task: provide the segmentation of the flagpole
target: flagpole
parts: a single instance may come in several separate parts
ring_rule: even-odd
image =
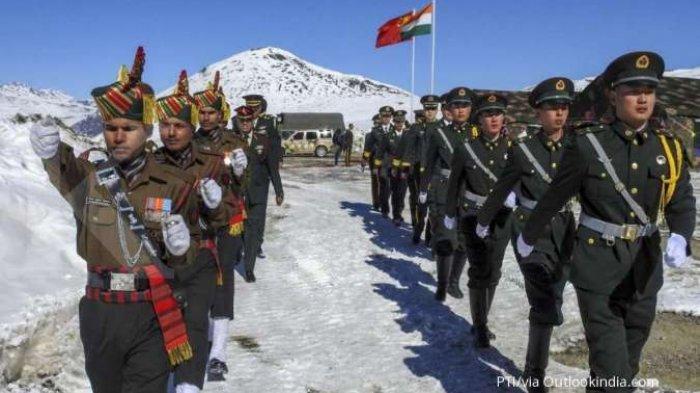
[[[431,30],[432,36],[431,61],[431,72],[430,93],[434,95],[435,64],[435,56],[436,34],[436,0],[432,0],[432,32]]]
[[[415,36],[412,36],[411,41],[411,93],[410,102],[411,114],[409,114],[409,119],[411,115],[412,116],[414,108],[414,98],[415,76]],[[415,9],[412,10],[413,15],[415,15]]]

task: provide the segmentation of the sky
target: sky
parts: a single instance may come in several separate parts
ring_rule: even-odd
[[[37,88],[55,88],[79,98],[88,98],[91,88],[113,82],[120,64],[131,64],[135,47],[144,45],[148,56],[144,78],[157,92],[173,85],[181,68],[193,73],[207,65],[248,49],[269,46],[280,47],[318,65],[342,72],[362,75],[410,90],[410,46],[408,42],[376,50],[374,44],[378,27],[391,18],[426,5],[429,0],[326,0],[118,1],[5,0],[0,15],[0,83],[23,82]],[[436,0],[436,60],[435,93],[442,93],[457,85],[486,89],[520,89],[552,76],[564,76],[576,79],[599,74],[612,59],[631,50],[653,50],[665,57],[667,69],[700,67],[699,29],[700,0],[592,0],[582,1],[506,0],[502,1]],[[416,95],[429,93],[431,36],[416,38]]]

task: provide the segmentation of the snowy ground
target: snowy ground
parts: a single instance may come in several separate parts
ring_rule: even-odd
[[[356,168],[287,168],[283,175],[287,200],[281,208],[270,206],[265,247],[268,257],[257,266],[258,283],[250,286],[239,278],[236,293],[236,319],[232,325],[229,349],[229,382],[206,384],[206,392],[477,392],[504,391],[496,386],[498,376],[518,376],[522,369],[527,335],[527,308],[521,277],[510,251],[504,264],[504,275],[494,303],[490,324],[498,337],[492,350],[477,352],[471,346],[468,300],[449,299],[444,305],[433,301],[435,266],[425,248],[411,246],[408,226],[399,230],[368,208],[368,177]],[[22,379],[4,388],[9,392],[90,392],[83,370],[83,361],[75,314],[80,285],[69,279],[62,280],[66,292],[58,300],[47,297],[33,301],[27,313],[8,315],[3,312],[3,319],[16,321],[2,329],[2,362],[0,366],[6,378],[24,366]],[[661,306],[688,312],[697,307],[700,264],[696,261],[691,269],[667,274],[667,282],[661,296]],[[569,286],[566,294],[565,325],[555,331],[555,349],[583,337],[573,292]],[[550,375],[557,377],[583,377],[587,373],[551,362]],[[67,229],[55,243],[67,249],[72,245],[72,233]],[[685,291],[686,300],[671,303],[670,296]],[[37,273],[53,268],[36,266]]]

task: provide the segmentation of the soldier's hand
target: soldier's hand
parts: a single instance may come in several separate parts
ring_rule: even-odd
[[[60,141],[60,136],[58,128],[52,119],[46,118],[39,123],[35,123],[30,130],[30,143],[35,153],[42,159],[50,159],[56,155]]]
[[[427,192],[423,191],[422,190],[419,194],[419,203],[422,204],[426,204],[427,200]]]
[[[163,221],[162,228],[165,246],[170,253],[175,256],[181,256],[185,254],[189,248],[190,244],[190,235],[189,230],[185,223],[184,218],[180,215],[171,215]]]
[[[222,190],[220,186],[212,179],[208,178],[203,178],[200,182],[199,188],[205,205],[210,209],[214,209],[218,207],[221,201],[222,197]]]
[[[527,244],[524,240],[522,236],[522,234],[520,234],[517,239],[517,251],[520,256],[524,258],[528,257],[532,252],[534,247],[530,245]]]
[[[504,202],[504,207],[511,209],[515,208],[515,207],[517,203],[517,198],[515,193],[511,191],[510,193]]]
[[[276,202],[277,206],[281,206],[283,204],[284,200],[284,195],[280,195],[276,196]]]
[[[455,223],[455,218],[449,216],[445,216],[443,220],[444,226],[449,230],[453,230],[455,227],[456,221]]]
[[[490,231],[489,226],[482,226],[481,224],[477,224],[475,231],[476,235],[480,238],[483,239],[490,235]]]
[[[233,156],[232,165],[234,174],[238,177],[242,175],[247,167],[248,163],[247,157],[245,153],[242,149],[236,149],[232,152]]]
[[[671,233],[666,246],[666,250],[663,256],[664,261],[668,267],[678,268],[683,266],[687,259],[687,255],[686,251],[687,247],[687,242],[683,236],[673,233]]]

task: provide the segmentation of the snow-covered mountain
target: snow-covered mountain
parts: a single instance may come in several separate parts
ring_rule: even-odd
[[[262,94],[268,99],[268,113],[304,111],[329,112],[342,112],[346,123],[354,123],[364,128],[371,124],[371,118],[380,106],[391,105],[396,108],[410,109],[410,93],[397,87],[373,80],[363,76],[346,74],[324,68],[306,61],[287,51],[272,47],[266,47],[242,52],[207,66],[195,74],[190,75],[190,90],[193,92],[204,89],[208,82],[213,81],[215,72],[220,70],[223,89],[233,108],[243,104],[242,96],[248,94]],[[174,85],[159,94],[169,94],[174,90]],[[414,97],[414,102],[418,104],[418,98]],[[175,82],[176,75],[172,75]]]
[[[49,115],[61,119],[63,123],[70,126],[96,113],[96,106],[90,101],[78,100],[60,91],[51,89],[35,89],[23,83],[12,83],[0,85],[0,119],[16,119],[21,121],[21,117],[30,118],[34,115]]]

